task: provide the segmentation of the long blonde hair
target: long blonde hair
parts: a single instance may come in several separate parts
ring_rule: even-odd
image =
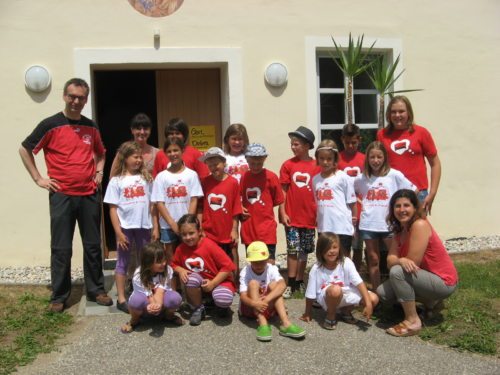
[[[136,142],[132,141],[128,141],[123,143],[119,148],[117,152],[117,159],[110,174],[111,177],[122,176],[126,174],[126,159],[132,155],[136,153],[142,154],[142,150],[140,145]],[[138,172],[147,182],[152,182],[152,177],[145,167],[143,162]]]
[[[373,150],[378,150],[382,152],[384,159],[383,165],[380,169],[380,176],[385,176],[389,173],[390,169],[390,165],[389,164],[387,151],[383,144],[379,141],[374,141],[368,145],[366,149],[365,156],[364,170],[363,173],[368,178],[372,177],[373,172],[372,168],[369,162],[369,153]]]

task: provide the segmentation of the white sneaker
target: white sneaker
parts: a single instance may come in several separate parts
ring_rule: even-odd
[[[292,288],[289,286],[288,285],[283,293],[283,298],[286,299],[290,299],[292,296]]]

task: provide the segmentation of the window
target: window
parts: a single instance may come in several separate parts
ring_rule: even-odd
[[[345,107],[345,83],[347,79],[341,70],[329,54],[319,54],[317,58],[318,89],[319,107],[319,119],[321,135],[321,139],[328,138],[335,140],[339,147],[342,148],[342,144],[340,140],[341,130],[345,123],[347,123],[347,115]],[[377,129],[378,103],[378,95],[367,73],[365,72],[353,78],[353,120],[361,129],[362,142],[361,151],[364,151],[367,145],[375,139]]]

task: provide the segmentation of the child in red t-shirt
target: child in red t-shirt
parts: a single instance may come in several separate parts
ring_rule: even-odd
[[[285,198],[285,205],[280,205],[280,221],[285,227],[287,246],[288,285],[283,294],[284,298],[290,298],[296,289],[305,292],[304,281],[304,273],[307,262],[307,256],[314,251],[314,245],[316,221],[316,206],[312,189],[312,178],[321,171],[314,158],[309,156],[309,150],[314,147],[315,136],[310,129],[300,126],[296,131],[288,133],[291,140],[291,147],[294,157],[284,162],[280,170],[280,182]]]
[[[202,302],[202,293],[210,293],[222,316],[228,315],[233,299],[235,288],[232,273],[235,269],[233,262],[225,252],[214,242],[208,238],[202,236],[200,223],[197,217],[191,214],[186,214],[177,222],[182,242],[176,249],[171,266],[178,274],[181,281],[185,286],[187,301],[191,306],[193,310],[190,320],[191,325],[199,325],[205,316],[205,308]]]
[[[169,121],[164,131],[165,138],[172,139],[176,138],[181,140],[184,144],[183,159],[185,166],[197,173],[200,179],[208,175],[209,173],[208,169],[204,163],[198,160],[203,154],[202,152],[188,144],[189,129],[187,124],[182,118],[171,118]],[[166,154],[162,149],[156,155],[154,162],[153,170],[152,174],[154,178],[161,172],[167,168],[170,161]]]
[[[259,143],[251,143],[247,148],[245,155],[249,165],[249,169],[242,177],[240,185],[241,190],[242,202],[244,209],[244,217],[241,227],[241,235],[242,241],[246,246],[255,241],[262,241],[267,245],[270,253],[269,262],[274,264],[275,258],[277,238],[276,234],[277,224],[274,213],[274,207],[283,204],[284,198],[278,177],[276,174],[264,168],[264,163],[268,155],[264,146]]]
[[[242,212],[240,192],[238,181],[225,172],[226,160],[224,152],[219,147],[212,147],[200,158],[208,167],[211,173],[210,175],[202,179],[201,183],[204,194],[198,209],[198,217],[202,224],[202,228],[205,235],[216,243],[220,247],[232,258],[235,265],[238,269],[239,259],[237,249],[239,236],[238,231],[239,216]]]
[[[352,181],[364,171],[365,155],[358,150],[361,141],[360,130],[356,124],[345,124],[342,130],[341,140],[345,149],[339,153],[339,160],[337,166],[339,170],[343,170],[346,174],[352,178]],[[360,239],[359,234],[358,226],[356,225],[352,243],[353,254],[352,259],[358,272],[361,266],[363,255],[363,241]],[[357,210],[358,214],[357,221],[359,224],[359,218],[361,211],[361,199],[358,195]]]

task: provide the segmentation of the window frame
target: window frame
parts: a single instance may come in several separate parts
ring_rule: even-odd
[[[332,93],[343,94],[345,90],[345,84],[343,88],[336,88],[320,89],[319,82],[319,57],[331,56],[330,53],[335,53],[335,48],[331,37],[306,37],[306,74],[307,96],[308,103],[307,108],[307,113],[308,122],[312,128],[316,130],[317,139],[321,140],[321,130],[341,130],[344,124],[321,124],[320,109],[320,93]],[[364,45],[368,47],[376,41],[375,46],[370,53],[376,55],[386,54],[393,61],[399,54],[400,60],[394,75],[397,75],[404,69],[402,47],[401,40],[396,38],[380,38],[364,37]],[[347,46],[349,40],[348,36],[342,37],[333,36],[339,46]],[[376,123],[372,124],[356,123],[362,129],[376,129],[379,125]],[[393,89],[396,90],[403,90],[403,77],[400,77],[395,83]],[[357,94],[374,93],[374,90],[362,89],[358,90],[354,89],[353,95]],[[377,95],[377,104],[378,102],[378,93]]]

